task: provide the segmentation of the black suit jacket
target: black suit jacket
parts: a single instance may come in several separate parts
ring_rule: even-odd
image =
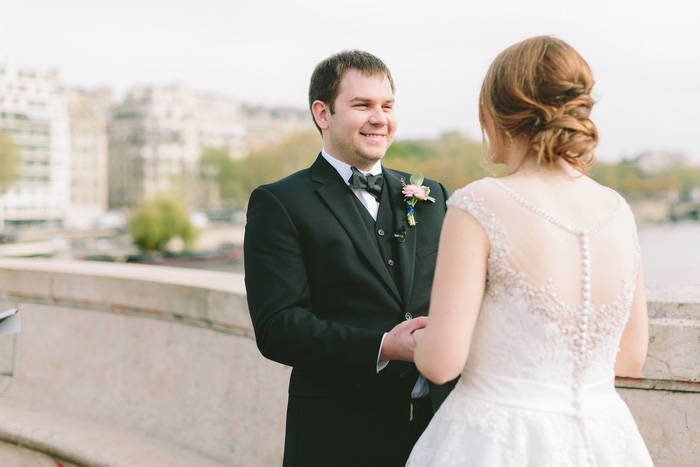
[[[383,168],[385,182],[378,215],[387,223],[384,229],[375,228],[347,184],[320,154],[313,166],[274,183],[257,188],[250,197],[245,238],[245,276],[249,308],[259,349],[265,357],[293,367],[290,383],[284,465],[402,465],[411,447],[408,443],[408,423],[410,415],[410,392],[419,374],[412,363],[393,361],[379,373],[375,372],[382,335],[404,319],[427,314],[440,231],[446,208],[446,192],[443,186],[431,180],[423,181],[437,202],[420,201],[415,207],[416,226],[408,227],[401,179],[409,180],[409,174]]]

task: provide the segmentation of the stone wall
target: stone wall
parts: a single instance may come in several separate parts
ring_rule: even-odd
[[[0,310],[15,306],[20,308],[22,333],[0,337],[0,458],[6,445],[19,445],[66,463],[78,465],[178,465],[277,466],[281,464],[289,368],[262,359],[255,345],[246,304],[242,275],[151,266],[45,260],[4,260],[0,260]],[[650,345],[647,363],[639,378],[617,379],[618,390],[630,407],[657,467],[700,466],[700,285],[647,286],[650,314]]]
[[[647,284],[646,289],[650,315],[650,341],[647,359],[644,369],[638,378],[618,378],[616,385],[621,396],[628,404],[657,467],[694,467],[700,465],[700,284]]]
[[[281,462],[289,369],[261,358],[254,342],[245,299],[244,287],[241,275],[154,266],[36,260],[0,260],[0,309],[19,307],[23,330],[18,334],[0,337],[0,441],[24,446],[77,465],[174,465],[279,466]]]

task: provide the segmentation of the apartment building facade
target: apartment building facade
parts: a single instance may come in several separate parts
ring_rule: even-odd
[[[307,111],[247,105],[237,99],[210,92],[197,92],[185,86],[134,86],[118,104],[109,89],[88,90],[76,88],[64,89],[56,69],[0,59],[0,131],[11,138],[18,150],[17,180],[0,184],[0,230],[34,224],[49,224],[77,228],[90,227],[106,210],[130,208],[159,194],[169,192],[181,197],[192,207],[216,205],[217,193],[211,189],[215,174],[200,173],[199,160],[205,149],[224,149],[232,159],[241,158],[253,151],[279,142],[292,133],[315,130]]]
[[[199,160],[205,149],[224,149],[232,159],[238,159],[257,149],[277,143],[292,133],[303,131],[315,131],[308,112],[292,109],[278,109],[260,106],[252,107],[227,96],[206,92],[198,92],[181,85],[166,86],[141,86],[132,88],[122,103],[114,107],[109,127],[109,209],[115,209],[132,207],[161,193],[171,193],[183,199],[191,206],[199,207],[216,205],[211,192],[212,174],[200,173]]]
[[[28,224],[45,223],[62,223],[68,209],[70,186],[70,127],[65,95],[56,70],[40,66],[0,59],[0,131],[9,136],[19,150],[20,159],[17,168],[17,179],[4,185],[0,191],[0,227],[17,227]]]
[[[179,196],[187,197],[187,176],[194,171],[199,156],[195,118],[195,97],[187,88],[179,86],[140,86],[132,89],[127,95],[123,102],[114,107],[109,124],[109,183],[108,204],[111,209],[132,207],[163,192],[171,192]]]
[[[89,91],[84,89],[75,88],[67,90],[66,94],[70,123],[70,202],[65,222],[67,226],[79,228],[88,228],[107,210],[108,160],[107,123],[113,101],[112,91],[106,88]]]

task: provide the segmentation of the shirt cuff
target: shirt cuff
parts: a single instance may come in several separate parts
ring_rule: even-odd
[[[379,350],[377,360],[376,372],[378,373],[382,370],[387,366],[389,362],[388,360],[386,361],[380,362],[381,351],[383,346],[384,340],[388,333],[384,333],[381,341]]]

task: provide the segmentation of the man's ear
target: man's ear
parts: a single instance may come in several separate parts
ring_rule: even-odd
[[[315,100],[312,105],[312,112],[315,120],[318,126],[323,130],[327,130],[329,127],[329,121],[331,113],[330,108],[327,104],[319,100]]]

